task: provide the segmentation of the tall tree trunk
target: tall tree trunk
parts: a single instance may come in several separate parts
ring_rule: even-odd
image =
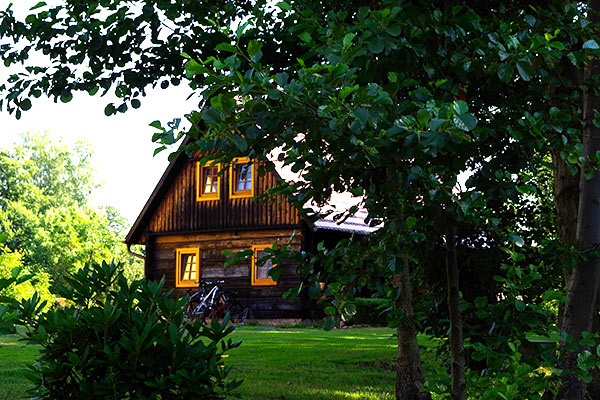
[[[577,224],[579,201],[579,189],[580,173],[572,175],[566,162],[559,156],[564,147],[560,147],[552,150],[552,161],[554,168],[554,183],[553,185],[559,240],[562,246],[569,248],[576,245]],[[569,288],[572,270],[564,266],[563,271],[564,286]],[[561,304],[558,311],[557,324],[559,327],[563,325],[564,311],[564,304]]]
[[[452,225],[449,229],[446,239],[447,248],[446,255],[446,266],[449,314],[450,322],[450,338],[449,336],[451,355],[451,373],[452,381],[451,398],[454,400],[464,400],[466,384],[465,377],[465,352],[463,344],[463,331],[462,314],[460,304],[459,277],[456,244],[456,230]]]
[[[414,316],[409,264],[405,258],[403,271],[394,277],[394,285],[400,288],[401,293],[399,298],[395,303],[395,308],[404,311],[404,317],[399,325],[397,329],[398,343],[398,350],[396,378],[396,400],[431,400],[430,393],[421,391],[424,386],[424,379],[417,341],[417,330],[413,320]]]
[[[557,224],[559,240],[562,246],[569,248],[576,246],[577,224],[579,201],[579,191],[580,171],[573,175],[566,161],[562,159],[560,153],[566,149],[561,145],[551,150],[552,163],[554,167],[553,180],[553,191],[557,220]],[[573,65],[569,60],[565,59],[562,63],[565,78],[568,78],[573,88],[577,88],[581,86],[583,77],[582,71]],[[568,289],[572,272],[571,268],[564,267],[562,272],[565,285]],[[557,326],[561,327],[563,322],[564,310],[564,304],[560,304],[557,321]],[[549,87],[548,91],[554,94],[554,89]],[[553,105],[552,102],[549,107]]]
[[[593,317],[596,311],[596,302],[600,280],[600,258],[592,253],[600,244],[600,173],[596,172],[591,179],[585,179],[585,172],[590,167],[584,166],[581,174],[579,208],[576,242],[578,247],[585,255],[579,260],[572,272],[563,324],[563,330],[577,340],[581,339],[583,332],[591,330]],[[587,159],[600,151],[600,129],[594,126],[592,122],[594,110],[600,109],[600,98],[591,90],[584,89],[583,102],[583,115],[585,123],[583,138],[583,156]],[[559,398],[573,400],[583,400],[586,390],[586,384],[578,380],[572,375],[568,374],[564,378],[563,385],[559,394]],[[577,369],[577,355],[582,349],[576,351],[565,351],[565,358],[557,365],[562,369],[569,371]],[[599,19],[597,13],[600,9],[600,0],[592,0],[588,3],[591,9],[590,20],[597,23]],[[591,58],[585,73],[588,78],[598,73],[599,61]]]

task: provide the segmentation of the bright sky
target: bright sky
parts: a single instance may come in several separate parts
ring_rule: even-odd
[[[148,125],[155,120],[160,120],[163,125],[175,118],[180,118],[185,121],[184,115],[197,107],[198,99],[185,100],[192,91],[183,83],[178,87],[170,87],[165,89],[147,90],[148,96],[141,99],[142,105],[138,110],[130,108],[126,113],[108,117],[104,115],[104,107],[112,100],[116,105],[121,103],[109,95],[103,97],[97,96],[91,97],[85,93],[78,93],[70,103],[65,104],[44,98],[32,99],[33,105],[32,109],[24,113],[19,121],[5,110],[0,113],[0,148],[11,148],[20,141],[20,133],[27,131],[50,132],[53,139],[69,146],[82,139],[90,144],[94,153],[92,164],[96,171],[96,182],[102,184],[102,188],[96,191],[93,196],[93,203],[98,206],[111,205],[115,207],[132,223],[137,217],[168,164],[167,157],[170,151],[166,150],[153,158],[153,152],[158,146],[150,140],[156,130]],[[4,9],[12,2],[16,16],[23,19],[28,13],[28,9],[37,3],[37,0],[16,1],[0,0],[0,9]],[[0,80],[6,79],[8,73],[0,67]]]

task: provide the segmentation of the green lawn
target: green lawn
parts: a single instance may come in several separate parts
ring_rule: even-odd
[[[341,329],[327,332],[315,329],[302,329],[262,330],[246,328],[234,332],[234,338],[243,340],[242,347],[230,351],[230,363],[234,368],[234,376],[245,379],[238,392],[246,399],[309,399],[313,400],[324,399],[336,400],[349,399],[392,399],[394,391],[393,359],[396,351],[396,343],[391,329]]]
[[[25,397],[25,390],[31,386],[22,373],[28,365],[32,364],[37,356],[39,347],[18,341],[18,335],[0,335],[0,400],[11,400]]]
[[[343,329],[326,332],[318,329],[276,329],[269,327],[244,327],[236,330],[232,335],[232,339],[244,341],[242,346],[231,351],[227,363],[234,367],[233,377],[245,380],[238,390],[243,399],[275,399],[279,400],[308,399],[314,400],[323,399],[331,400],[354,399],[392,399],[394,390],[393,360],[396,352],[396,343],[392,330],[383,328],[361,328]],[[26,365],[34,361],[38,348],[18,341],[16,335],[0,336],[0,400],[23,398],[29,382],[21,375]]]

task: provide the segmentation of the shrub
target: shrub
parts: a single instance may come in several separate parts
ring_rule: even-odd
[[[67,307],[57,307],[39,316],[26,316],[34,308],[35,299],[20,302],[21,324],[28,326],[27,339],[42,346],[40,359],[28,374],[35,384],[34,394],[42,399],[178,399],[184,398],[221,399],[240,383],[228,379],[229,368],[223,365],[223,353],[240,345],[224,338],[234,329],[225,322],[214,321],[209,327],[198,321],[186,321],[183,312],[186,299],[175,300],[168,297],[169,292],[163,292],[163,281],[149,283],[139,280],[129,284],[117,265],[104,263],[69,274],[66,279],[68,286],[61,289],[59,294],[67,300]]]
[[[391,308],[391,303],[388,299],[376,298],[356,298],[354,302],[356,306],[356,312],[349,321],[355,324],[361,324],[379,326],[387,326],[387,309]]]

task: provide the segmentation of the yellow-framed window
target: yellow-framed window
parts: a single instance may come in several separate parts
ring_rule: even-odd
[[[259,260],[266,255],[265,248],[271,247],[271,245],[252,245],[253,254],[252,258],[251,275],[251,284],[255,286],[261,286],[276,285],[277,283],[268,275],[268,271],[274,267],[272,263],[271,259],[267,260],[264,264],[258,266],[258,260]]]
[[[204,165],[197,161],[196,166],[196,200],[201,201],[218,200],[220,197],[220,182],[221,178],[219,174],[220,170],[220,164],[213,164],[209,163]]]
[[[199,248],[182,248],[176,250],[176,287],[194,287],[198,286],[199,276]]]
[[[255,192],[254,187],[255,187],[254,180],[255,172],[254,163],[250,161],[248,157],[241,158],[235,158],[232,162],[229,172],[229,190],[230,198],[242,198],[253,197]]]

